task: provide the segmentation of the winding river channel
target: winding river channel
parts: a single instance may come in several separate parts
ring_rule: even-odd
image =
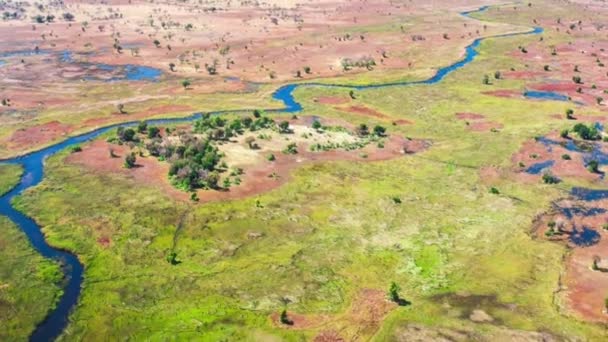
[[[19,164],[23,167],[24,172],[19,184],[10,191],[0,197],[0,215],[5,215],[11,220],[26,234],[36,251],[47,258],[61,261],[66,282],[63,290],[63,294],[56,306],[36,328],[30,337],[30,341],[51,341],[57,338],[63,331],[67,325],[70,313],[77,303],[80,295],[84,268],[75,255],[69,252],[52,247],[47,243],[39,225],[32,219],[13,208],[11,201],[27,189],[39,184],[44,178],[44,160],[71,145],[82,143],[93,139],[104,133],[121,126],[125,127],[138,125],[138,121],[117,124],[97,129],[87,133],[69,138],[63,141],[29,154],[0,161],[3,164]],[[293,93],[298,87],[333,87],[348,88],[357,90],[397,86],[428,85],[438,83],[448,75],[472,62],[478,54],[476,49],[483,39],[542,33],[543,28],[537,27],[525,32],[505,34],[476,39],[466,47],[465,56],[460,60],[448,66],[438,69],[435,75],[426,80],[406,82],[407,81],[357,86],[342,84],[306,83],[289,84],[281,87],[273,93],[273,98],[284,103],[284,108],[267,111],[289,113],[302,111],[302,105],[294,98]],[[203,113],[196,113],[188,117],[151,120],[145,121],[150,125],[159,125],[193,121],[201,117]],[[216,111],[209,114],[217,114],[245,112],[250,112],[254,109],[244,110]],[[472,11],[462,12],[463,16],[488,10],[488,5]]]

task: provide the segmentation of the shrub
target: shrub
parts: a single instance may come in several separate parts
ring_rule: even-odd
[[[542,181],[546,184],[555,184],[559,183],[559,179],[556,177],[548,173],[544,173],[542,177]]]
[[[73,153],[81,152],[82,150],[81,146],[79,145],[75,145],[70,148],[70,152]]]
[[[500,191],[495,187],[491,187],[490,189],[490,193],[492,194],[496,194],[496,195],[500,194]]]
[[[136,157],[134,153],[129,153],[125,158],[125,162],[124,164],[125,168],[130,169],[134,167],[136,162]]]

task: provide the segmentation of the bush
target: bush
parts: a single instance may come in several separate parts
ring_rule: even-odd
[[[134,167],[136,162],[136,157],[134,153],[129,153],[125,158],[125,162],[124,164],[125,168],[130,169]]]
[[[559,183],[559,179],[556,177],[548,173],[544,173],[542,177],[542,181],[546,184],[555,184]]]
[[[79,145],[75,145],[70,148],[70,152],[73,153],[81,152],[82,150],[81,146]]]
[[[291,142],[293,143],[288,144],[286,148],[283,151],[283,153],[288,154],[298,154],[297,147],[296,143]]]
[[[490,188],[490,193],[492,194],[496,194],[496,195],[500,194],[500,192],[497,188],[493,187]]]

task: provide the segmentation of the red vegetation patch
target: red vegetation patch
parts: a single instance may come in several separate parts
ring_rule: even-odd
[[[333,105],[342,104],[350,102],[350,99],[345,97],[338,97],[326,96],[322,96],[317,98],[313,101],[323,104],[329,104]]]
[[[99,237],[97,240],[98,244],[104,248],[105,248],[109,247],[111,243],[111,239],[108,237],[102,236],[104,237]]]
[[[520,91],[512,90],[508,90],[504,89],[504,90],[485,91],[481,94],[487,95],[506,98],[517,98],[522,96],[521,92]]]
[[[394,124],[399,125],[408,125],[413,124],[413,122],[405,119],[401,119],[393,121]]]
[[[320,333],[315,337],[313,341],[316,342],[343,342],[346,340],[345,339],[341,337],[337,331],[333,330],[325,330]]]
[[[70,154],[66,159],[66,162],[82,166],[94,172],[101,174],[117,173],[122,174],[138,182],[161,187],[163,191],[178,199],[185,200],[189,198],[188,194],[175,188],[169,183],[168,178],[169,164],[159,162],[153,158],[145,158],[137,157],[136,163],[136,167],[129,169],[124,168],[124,157],[132,151],[125,145],[114,145],[102,140],[97,140],[84,146],[82,152]],[[110,157],[110,150],[111,149],[117,157]]]
[[[383,320],[390,311],[397,308],[397,304],[388,300],[385,292],[374,289],[361,289],[354,299],[349,310],[342,315],[304,315],[288,312],[288,318],[293,321],[293,325],[287,325],[280,323],[280,313],[274,313],[270,316],[272,321],[277,325],[289,329],[309,329],[321,326],[336,326],[338,329],[326,329],[322,331],[315,337],[314,341],[323,342],[352,340],[355,338],[347,338],[340,336],[339,331],[345,332],[340,327],[350,326],[354,324],[358,327],[357,334],[371,335],[376,332]]]
[[[539,237],[567,244],[572,250],[565,260],[566,264],[565,272],[563,276],[560,293],[564,295],[565,303],[568,309],[572,311],[585,320],[604,323],[608,322],[608,316],[605,311],[604,299],[608,290],[608,256],[606,252],[608,248],[608,234],[599,227],[608,222],[608,214],[604,213],[593,215],[576,214],[569,218],[557,209],[543,217],[537,222],[536,231]],[[597,232],[600,236],[598,243],[585,247],[579,247],[569,241],[569,237],[574,231],[574,227],[589,227]],[[608,201],[604,200],[589,202],[575,201],[566,199],[556,203],[556,208],[575,208],[584,209],[599,208],[608,209]],[[545,234],[549,229],[547,224],[551,221],[555,222],[561,234],[546,237]],[[598,260],[598,270],[592,270],[593,259]]]
[[[503,128],[503,126],[501,123],[497,123],[492,121],[477,121],[479,122],[474,122],[469,124],[468,127],[471,131],[481,132],[485,132]]]
[[[364,106],[358,105],[354,105],[356,106],[345,107],[347,108],[341,107],[337,107],[336,109],[345,111],[370,117],[384,119],[388,118],[388,116],[373,109]]]
[[[469,113],[456,113],[456,117],[459,119],[464,120],[477,120],[484,119],[485,117],[485,116],[481,114]]]
[[[57,121],[53,121],[48,123],[27,128],[15,131],[9,139],[9,147],[13,149],[21,149],[25,150],[34,146],[50,142],[59,137],[67,135],[71,131],[72,126],[67,124],[63,124]]]

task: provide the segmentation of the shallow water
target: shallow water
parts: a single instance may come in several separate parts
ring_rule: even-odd
[[[539,174],[543,171],[551,167],[555,164],[555,161],[551,160],[550,160],[542,162],[536,163],[528,167],[525,171],[526,173],[533,174]]]
[[[576,245],[580,247],[587,247],[598,243],[601,237],[599,233],[596,231],[584,226],[582,230],[577,230],[570,235],[570,241]]]
[[[523,95],[527,98],[532,99],[550,100],[561,101],[569,101],[569,97],[555,92],[535,91],[525,91]]]

